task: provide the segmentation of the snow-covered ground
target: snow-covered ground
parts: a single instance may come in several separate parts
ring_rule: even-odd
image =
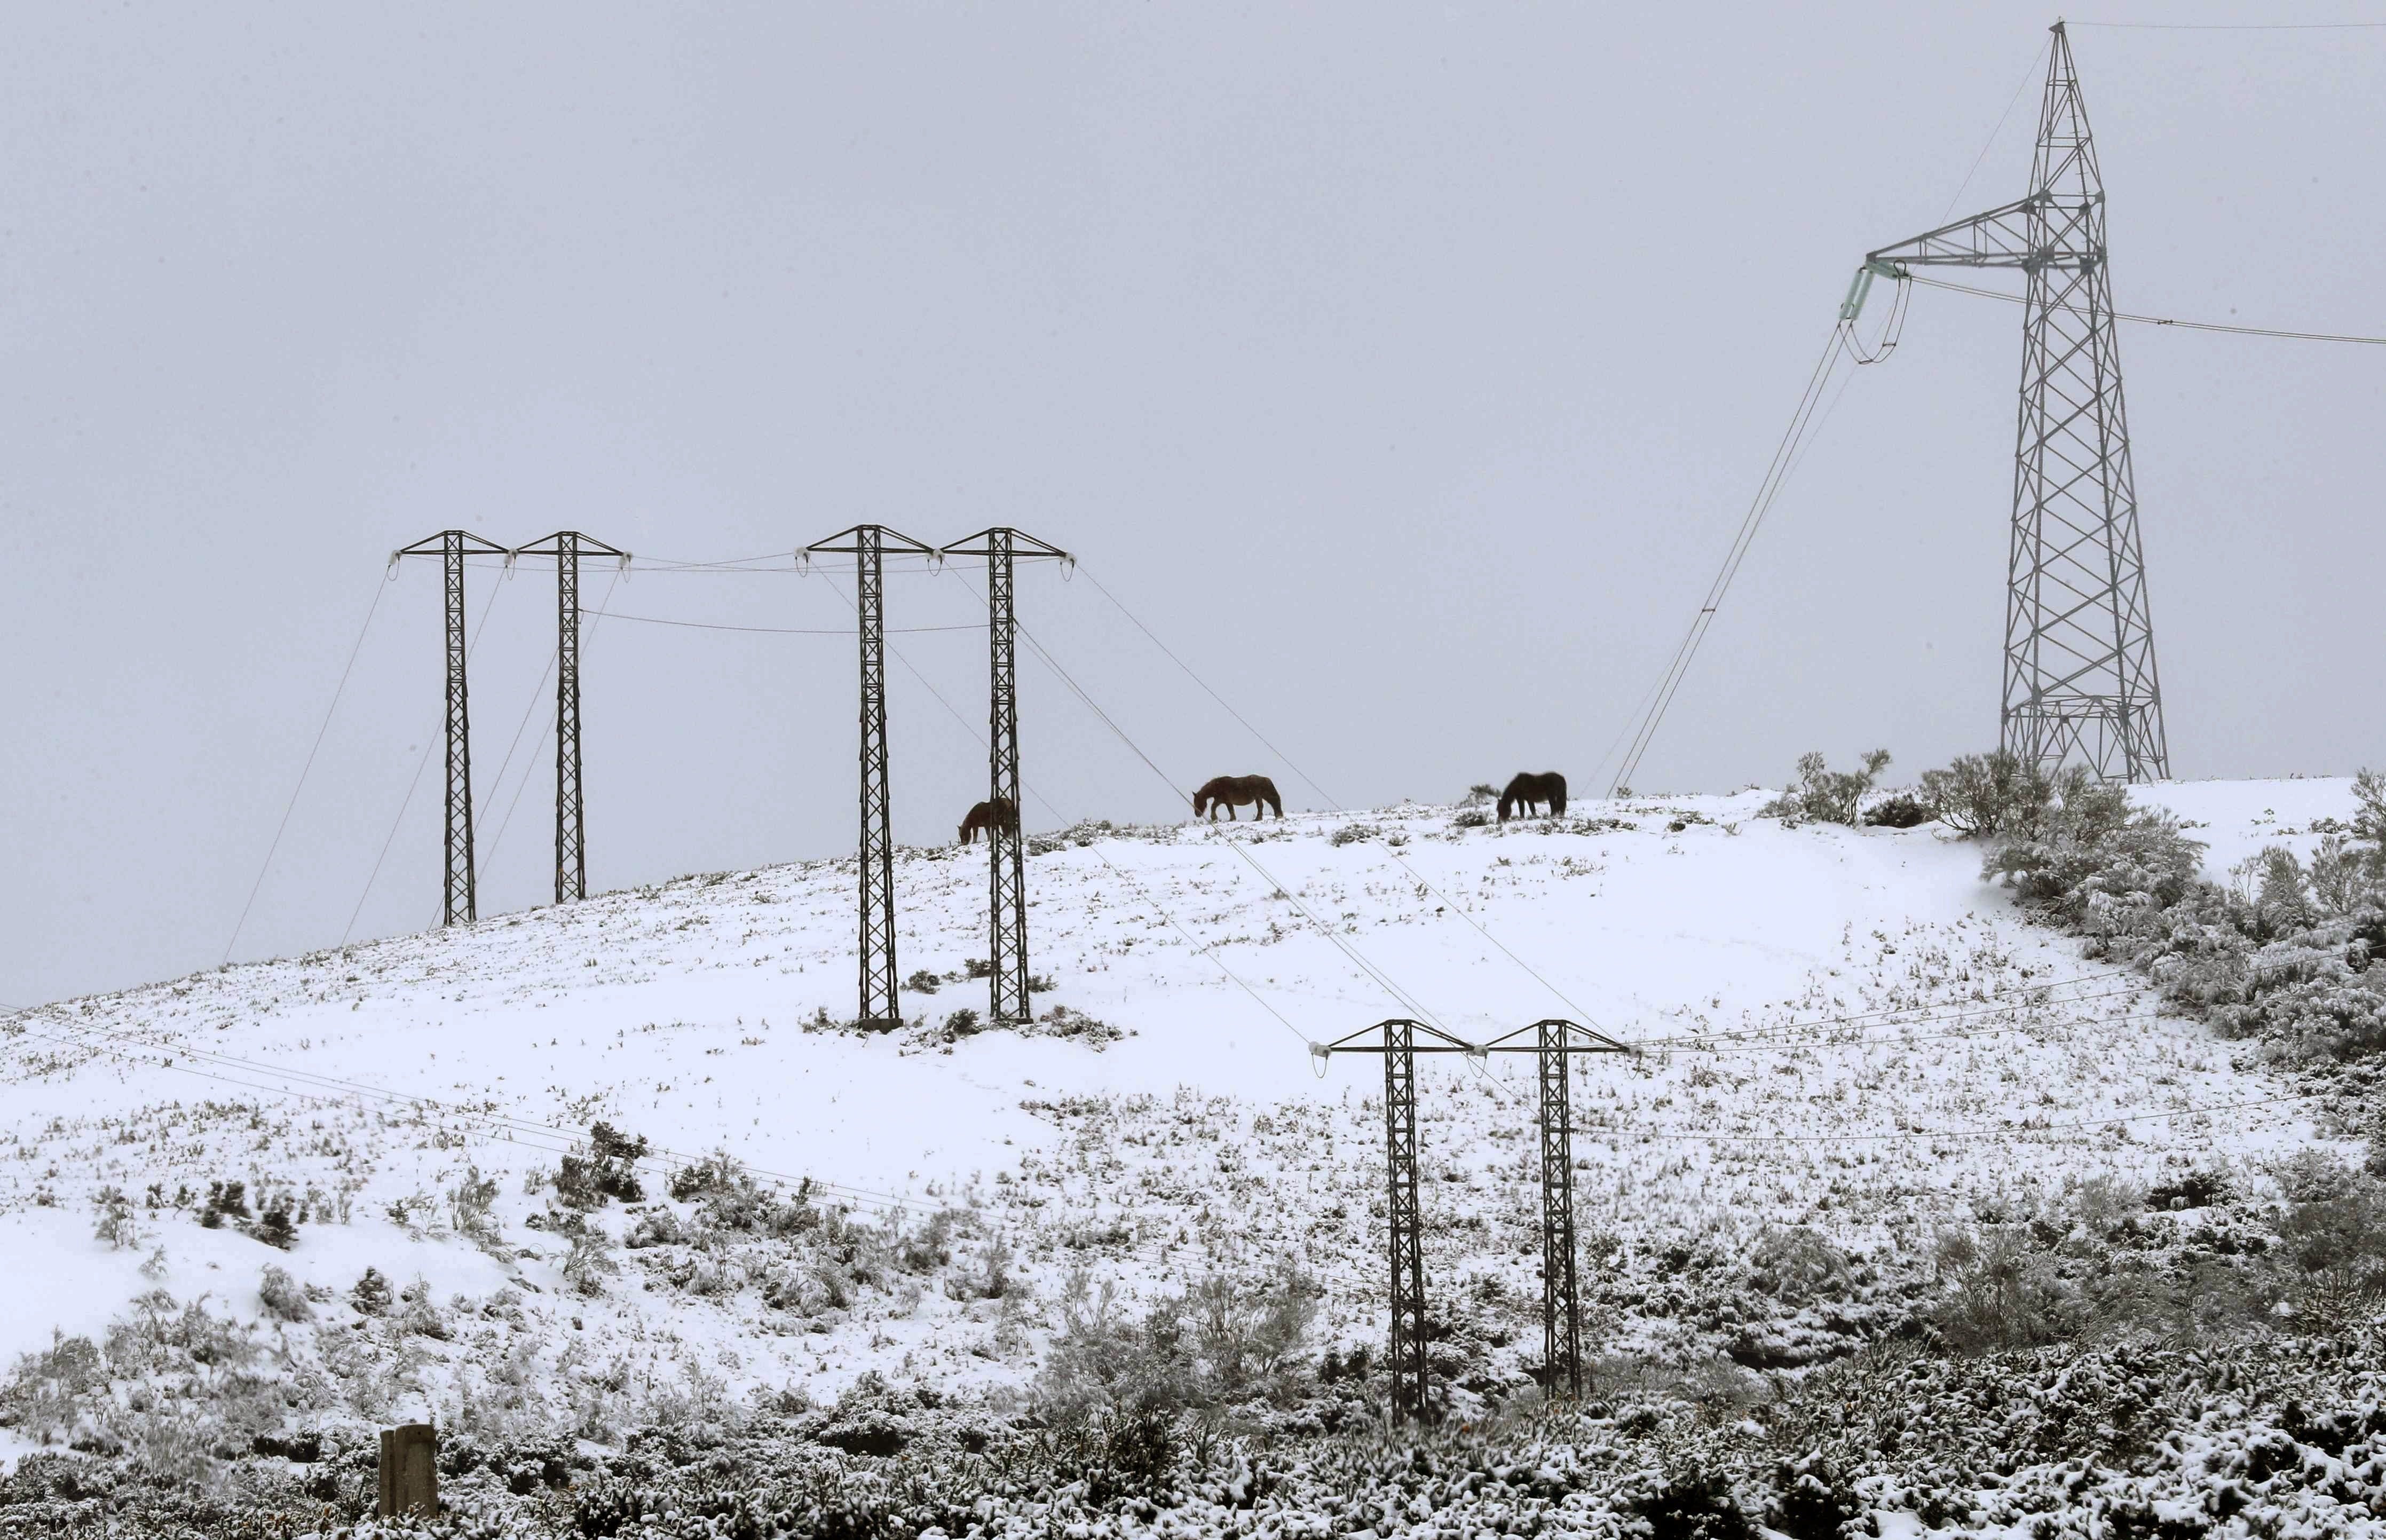
[[[722,874],[44,1008],[9,1021],[0,1095],[0,1353],[6,1360],[126,1316],[151,1289],[259,1324],[305,1365],[363,1384],[356,1341],[404,1359],[375,1411],[579,1379],[616,1396],[841,1388],[869,1368],[960,1388],[1021,1383],[1074,1273],[1138,1294],[1291,1258],[1325,1283],[1333,1338],[1377,1341],[1382,1324],[1381,1068],[1372,1058],[1313,1058],[1308,1045],[1409,1013],[1476,1042],[1556,1014],[1646,1047],[1575,1065],[1577,1207],[1591,1258],[1627,1288],[1593,1319],[1601,1351],[1691,1355],[1706,1332],[1663,1304],[1682,1257],[1807,1225],[1863,1258],[1919,1258],[1943,1225],[2007,1213],[2069,1182],[2256,1158],[2319,1138],[2286,1083],[2016,911],[1979,874],[1980,850],[1936,829],[1781,828],[1754,794],[1579,803],[1559,821],[1486,827],[1444,806],[1040,837],[1028,867],[1033,958],[1063,1017],[1035,1031],[945,1032],[953,1011],[986,1008],[984,848],[904,851],[898,869],[901,971],[943,981],[903,996],[912,1028],[871,1037],[836,1029],[855,1005],[851,862]],[[761,1246],[726,1260],[635,1246],[596,1294],[567,1284],[539,1182],[596,1120],[653,1142],[647,1203],[598,1211],[610,1233],[668,1238],[667,1171],[717,1150],[881,1236],[925,1235],[926,1254],[855,1291],[792,1277]],[[1420,1067],[1431,1285],[1513,1327],[1514,1354],[1538,1356],[1538,1155],[1531,1058],[1450,1057]],[[2307,845],[2314,820],[2350,813],[2343,780],[2165,785],[2141,793],[2197,822],[2216,874],[2270,841]],[[299,1227],[287,1251],[199,1218],[209,1183],[239,1181],[252,1212],[286,1198]],[[368,1266],[444,1314],[444,1335],[358,1318],[345,1299]],[[273,1319],[257,1292],[268,1266],[315,1288],[312,1321]],[[111,1185],[130,1197],[139,1244],[115,1248],[94,1237],[94,1196]],[[496,1179],[495,1230],[459,1231],[452,1197],[473,1173]]]

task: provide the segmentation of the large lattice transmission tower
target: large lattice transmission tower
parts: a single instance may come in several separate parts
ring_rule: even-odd
[[[996,526],[943,546],[937,556],[972,555],[984,557],[987,564],[990,667],[988,839],[991,875],[989,942],[990,1020],[1011,1025],[1032,1020],[1032,973],[1028,961],[1016,670],[1015,564],[1021,556],[1072,560],[1066,552],[1012,528]]]
[[[866,1030],[890,1031],[901,1024],[897,959],[885,676],[884,559],[886,555],[931,557],[935,548],[884,526],[863,523],[807,546],[797,554],[807,562],[818,554],[848,554],[855,558],[860,675],[860,775],[858,1023]]]
[[[2103,779],[2136,782],[2168,777],[2167,750],[2146,591],[2108,262],[2104,192],[2068,37],[2060,22],[2053,31],[2029,192],[2021,199],[1870,253],[1841,316],[1852,320],[1874,275],[1901,279],[1916,267],[2016,268],[2026,274],[2023,358],[2009,563],[2001,732],[2003,748],[2051,770],[2069,760],[2087,764]]]
[[[1436,1027],[1410,1019],[1389,1019],[1330,1043],[1310,1045],[1312,1055],[1324,1061],[1337,1053],[1380,1054],[1384,1062],[1387,1178],[1386,1221],[1389,1267],[1389,1419],[1394,1421],[1429,1418],[1433,1408],[1429,1387],[1428,1333],[1418,1170],[1418,1145],[1414,1061],[1416,1054],[1479,1053],[1480,1049]]]
[[[470,644],[465,601],[466,558],[474,556],[494,556],[510,563],[511,556],[508,549],[471,532],[450,529],[393,552],[392,565],[408,557],[437,557],[444,562],[445,762],[443,925],[473,922],[478,913],[473,844],[473,811],[471,776],[468,676]]]
[[[626,571],[630,554],[575,531],[561,531],[514,551],[514,556],[552,556],[557,563],[558,613],[556,741],[555,903],[576,902],[585,895],[584,807],[581,745],[581,726],[579,566],[582,555],[617,558]]]

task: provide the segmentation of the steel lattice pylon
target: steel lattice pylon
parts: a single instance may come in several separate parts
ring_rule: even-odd
[[[1425,1285],[1419,1197],[1414,1058],[1418,1053],[1478,1053],[1479,1049],[1437,1028],[1410,1019],[1390,1019],[1328,1044],[1312,1044],[1312,1053],[1323,1060],[1337,1053],[1372,1053],[1384,1057],[1387,1152],[1387,1223],[1390,1273],[1389,1383],[1391,1420],[1421,1419],[1430,1414]]]
[[[2016,268],[2025,273],[2024,347],[2009,563],[2001,733],[2003,749],[2051,770],[2069,759],[2086,764],[2102,779],[2135,782],[2168,777],[2167,751],[2144,573],[2111,292],[2104,194],[2067,34],[2054,25],[2029,194],[2020,200],[1871,253],[1843,316],[1851,319],[1870,274],[1899,278],[1915,267]]]
[[[1544,1297],[1545,1394],[1580,1396],[1582,1386],[1580,1302],[1571,1151],[1570,1063],[1574,1055],[1631,1053],[1629,1046],[1563,1019],[1546,1019],[1485,1045],[1484,1052],[1531,1052],[1537,1055],[1541,1167]]]
[[[990,678],[989,752],[991,823],[987,831],[990,860],[989,945],[991,1019],[1000,1024],[1032,1020],[1032,985],[1028,956],[1015,657],[1015,560],[1020,554],[1070,560],[1066,553],[1009,527],[995,527],[942,547],[938,556],[982,555],[987,561]]]
[[[579,561],[583,554],[616,557],[626,569],[629,554],[574,531],[562,531],[515,551],[514,555],[552,556],[558,563],[557,740],[556,769],[555,903],[575,902],[585,895],[586,885],[581,739]]]
[[[798,555],[849,554],[855,557],[860,647],[860,684],[859,996],[857,1024],[869,1030],[892,1030],[901,1024],[897,956],[885,667],[884,560],[885,554],[933,556],[933,548],[884,526],[864,523],[806,547]]]
[[[471,781],[467,669],[470,646],[465,605],[465,557],[471,555],[494,555],[510,561],[507,548],[468,532],[450,529],[393,553],[392,561],[413,556],[437,556],[443,560],[445,603],[446,747],[443,925],[471,922],[476,917],[476,885],[473,851],[473,813]]]

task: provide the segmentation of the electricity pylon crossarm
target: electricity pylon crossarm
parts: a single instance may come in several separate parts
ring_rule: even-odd
[[[1852,322],[1875,276],[1898,278],[1921,266],[2013,269],[2026,274],[2023,368],[2014,482],[2001,730],[2003,748],[2050,770],[2076,759],[2104,780],[2143,781],[2168,777],[2166,740],[2152,634],[2111,288],[2104,192],[2068,38],[2059,22],[2053,31],[2029,192],[2026,197],[1869,253],[1840,311]]]

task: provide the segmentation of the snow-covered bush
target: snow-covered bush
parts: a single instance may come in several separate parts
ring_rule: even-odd
[[[1862,799],[1872,789],[1879,773],[1891,762],[1886,749],[1875,749],[1860,756],[1858,770],[1832,771],[1819,750],[1802,756],[1797,764],[1798,783],[1759,810],[1758,817],[1778,818],[1789,827],[1808,822],[1829,822],[1853,826],[1858,822]]]
[[[553,1182],[559,1200],[569,1208],[584,1211],[596,1208],[614,1198],[629,1203],[643,1201],[644,1189],[635,1172],[635,1163],[646,1157],[649,1146],[643,1136],[634,1137],[615,1130],[609,1122],[599,1121],[592,1126],[586,1154],[567,1154],[562,1158]]]
[[[1110,1283],[1096,1286],[1083,1270],[1072,1275],[1060,1302],[1061,1324],[1031,1392],[1035,1403],[1048,1417],[1081,1417],[1095,1410],[1166,1412],[1290,1398],[1310,1382],[1305,1347],[1316,1317],[1318,1291],[1314,1282],[1287,1263],[1258,1277],[1239,1279],[1214,1272],[1187,1293],[1156,1298],[1140,1321],[1129,1319]]]
[[[1961,756],[1947,767],[1923,772],[1917,798],[1936,819],[1966,836],[2016,832],[2033,824],[2054,793],[2052,780],[2040,766],[2001,749],[1988,754]]]
[[[93,1201],[96,1218],[94,1236],[114,1249],[133,1249],[142,1244],[143,1236],[138,1227],[135,1209],[131,1200],[115,1184],[102,1186]]]
[[[286,1322],[296,1322],[312,1319],[314,1311],[304,1291],[289,1272],[278,1266],[269,1264],[262,1271],[258,1293],[260,1304],[269,1316]]]
[[[1903,829],[1915,828],[1932,820],[1934,816],[1929,807],[1911,794],[1897,793],[1883,799],[1865,811],[1863,820],[1866,826]]]

